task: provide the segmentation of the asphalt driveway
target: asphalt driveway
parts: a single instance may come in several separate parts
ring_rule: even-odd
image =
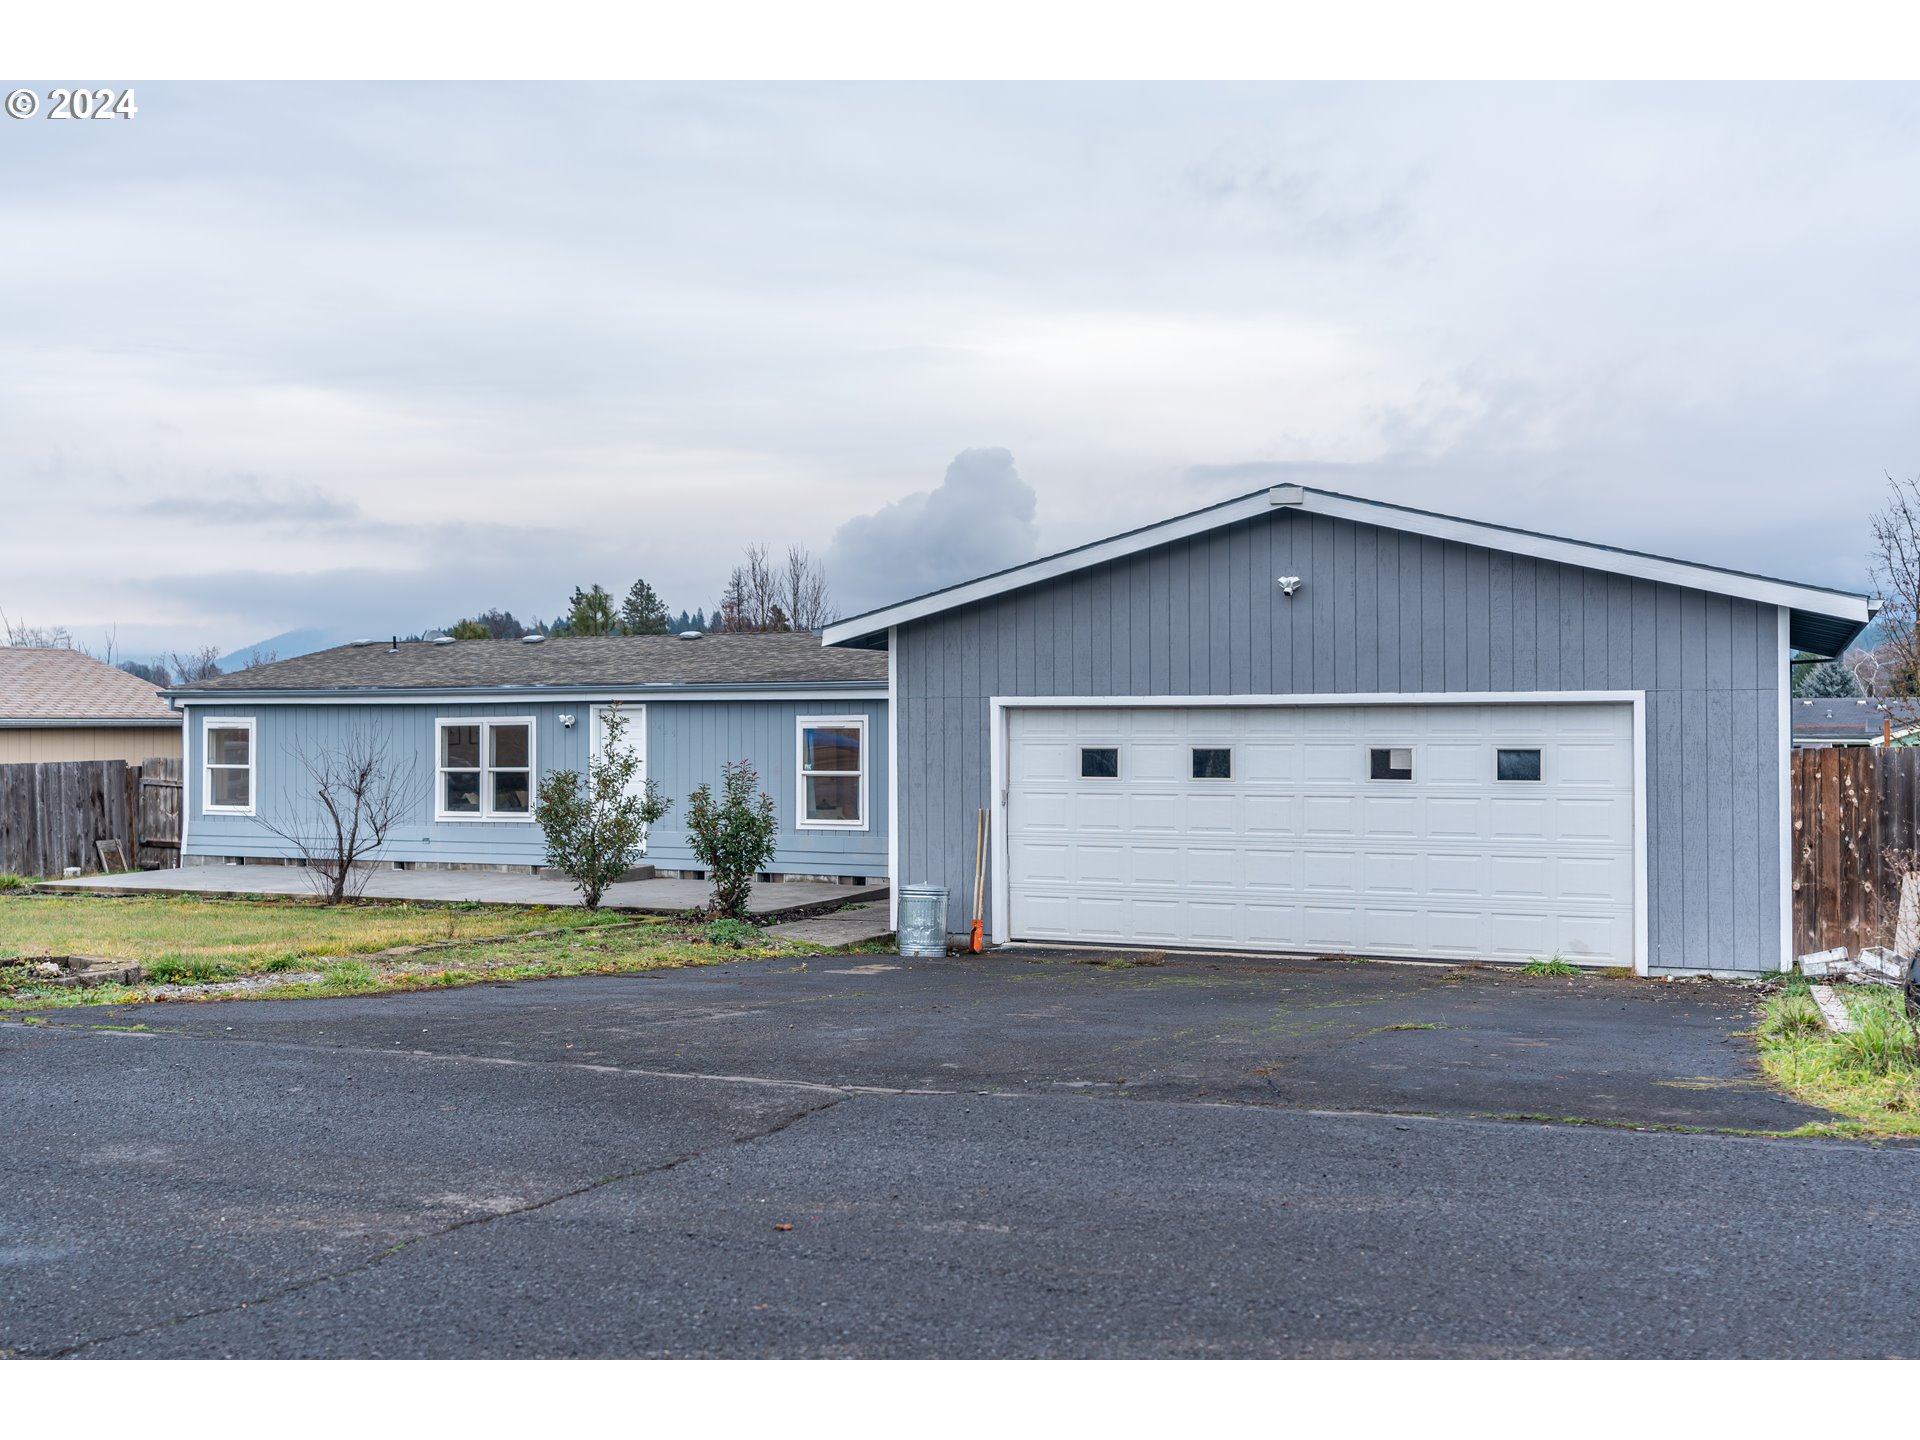
[[[237,1003],[61,1013],[40,1026],[0,1025],[0,1104],[9,1143],[0,1175],[0,1350],[29,1355],[647,1355],[1876,1354],[1917,1349],[1903,1322],[1920,1296],[1920,1151],[1734,1133],[1785,1131],[1817,1116],[1760,1085],[1743,1039],[1753,997],[1716,984],[1551,979],[1355,963],[1183,960],[1118,970],[1026,954],[916,963],[836,957],[350,1001]],[[1813,1244],[1829,1215],[1873,1225],[1874,1243]]]

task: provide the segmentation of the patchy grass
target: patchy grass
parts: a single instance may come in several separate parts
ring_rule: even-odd
[[[1821,1133],[1861,1137],[1920,1135],[1920,1056],[1916,1055],[1913,1031],[1904,1016],[1900,991],[1889,987],[1839,985],[1834,990],[1859,1027],[1856,1032],[1839,1034],[1826,1030],[1803,977],[1795,974],[1766,998],[1755,1036],[1766,1075],[1795,1098],[1834,1113],[1839,1121],[1808,1128]]]
[[[1437,1031],[1453,1028],[1445,1024],[1432,1022],[1404,1022],[1377,1027],[1367,1033],[1378,1034],[1412,1031]]]
[[[1531,977],[1577,977],[1586,973],[1583,969],[1556,955],[1546,959],[1535,959],[1517,968],[1519,974]]]
[[[0,895],[0,960],[46,955],[94,955],[139,961],[155,980],[188,983],[296,968],[317,957],[362,954],[396,947],[510,935],[533,929],[591,927],[623,918],[573,907],[479,907],[368,903],[336,906],[304,901],[166,896]]]
[[[318,978],[196,995],[155,996],[147,986],[32,991],[24,989],[10,997],[0,995],[0,1012],[153,1002],[200,1003],[218,1000],[275,1000],[389,994],[476,984],[628,973],[733,962],[743,959],[818,953],[818,947],[783,941],[754,929],[754,942],[736,947],[709,941],[702,926],[691,928],[663,917],[627,918],[621,923],[574,927],[561,933],[501,937],[402,957],[339,958],[318,971]]]
[[[702,933],[706,942],[713,945],[737,949],[743,946],[754,944],[760,939],[760,931],[753,925],[735,918],[721,918],[708,923]]]

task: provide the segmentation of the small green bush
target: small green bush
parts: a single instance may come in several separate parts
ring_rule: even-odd
[[[0,892],[26,889],[31,882],[25,877],[14,873],[0,873]]]
[[[703,932],[706,942],[713,945],[736,949],[758,941],[760,934],[757,928],[749,923],[733,918],[722,918],[707,925]]]
[[[717,802],[709,785],[702,784],[688,797],[686,817],[689,845],[713,882],[710,913],[716,918],[745,917],[754,876],[774,857],[778,823],[772,798],[757,788],[757,773],[749,761],[723,764],[722,793]]]
[[[534,815],[546,838],[548,864],[573,878],[587,909],[596,911],[607,886],[617,881],[643,853],[647,827],[661,819],[671,806],[649,778],[638,796],[629,789],[641,766],[640,756],[624,740],[626,721],[615,710],[606,717],[601,753],[590,761],[587,775],[571,770],[553,771],[540,782]]]
[[[301,958],[291,954],[282,954],[271,957],[259,967],[266,973],[280,973],[301,968]]]

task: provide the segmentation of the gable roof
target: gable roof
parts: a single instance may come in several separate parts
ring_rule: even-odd
[[[179,717],[171,712],[153,685],[75,649],[5,647],[0,649],[0,728],[47,727],[57,725],[179,725]]]
[[[1822,657],[1841,653],[1869,622],[1878,605],[1862,594],[1797,583],[1367,499],[1296,485],[1280,485],[840,621],[826,628],[822,642],[828,646],[870,646],[883,641],[886,629],[1280,510],[1320,515],[1512,553],[1783,606],[1791,611],[1791,644]]]
[[[864,652],[823,650],[814,634],[709,634],[690,641],[674,635],[605,637],[552,637],[538,643],[503,640],[382,642],[341,646],[175,688],[167,694],[185,700],[242,694],[282,695],[341,692],[379,694],[670,687],[885,686],[885,657]]]

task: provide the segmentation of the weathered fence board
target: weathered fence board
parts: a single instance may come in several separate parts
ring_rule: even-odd
[[[135,818],[137,849],[134,862],[141,869],[170,868],[179,866],[183,796],[183,761],[178,758],[155,757],[147,759],[138,770]]]
[[[119,841],[133,863],[149,868],[177,865],[180,833],[180,759],[155,759],[134,767],[119,760],[0,765],[0,871],[36,877],[56,876],[71,868],[92,873],[100,868],[98,841]]]
[[[1844,946],[1853,950],[1892,943],[1902,874],[1920,865],[1920,748],[1835,748],[1796,750],[1792,756],[1792,859],[1795,954],[1803,954]]]

